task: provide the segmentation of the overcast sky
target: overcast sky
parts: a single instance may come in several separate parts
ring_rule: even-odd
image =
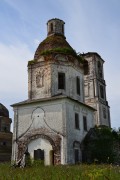
[[[120,127],[120,84],[119,80],[120,76],[120,0],[0,0],[0,102],[6,106],[10,112],[10,116],[13,120],[13,112],[10,106],[11,104],[22,101],[27,99],[27,64],[28,60],[32,60],[34,56],[34,53],[38,45],[42,40],[46,38],[47,31],[46,26],[47,21],[52,18],[57,18],[61,19],[65,21],[65,33],[67,40],[74,49],[78,52],[84,53],[89,52],[98,52],[105,61],[104,68],[105,79],[107,86],[107,98],[109,102],[111,109],[111,119],[112,127]]]

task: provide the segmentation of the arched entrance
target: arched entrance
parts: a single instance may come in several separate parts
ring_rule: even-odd
[[[31,154],[33,153],[32,157],[33,155],[34,157],[34,150],[40,149],[45,151],[46,152],[46,156],[44,152],[44,157],[46,160],[47,163],[48,161],[50,165],[52,163],[56,165],[59,164],[61,164],[61,154],[60,150],[61,150],[60,144],[61,140],[60,136],[54,133],[49,131],[48,129],[44,128],[40,128],[38,129],[29,131],[26,135],[18,140],[17,145],[18,143],[18,147],[17,160],[19,160],[23,156],[27,149],[29,152],[31,149]],[[39,146],[37,146],[37,141],[39,142]],[[45,157],[48,155],[49,157],[50,158]],[[44,146],[42,145],[43,143],[44,145]]]
[[[51,159],[54,158],[54,152],[53,154],[50,152],[53,152],[53,148],[49,141],[45,138],[44,139],[42,138],[36,138],[38,139],[31,140],[29,144],[28,145],[28,152],[30,153],[30,157],[35,160],[39,160],[44,161],[44,164],[47,165],[53,165],[54,163],[55,162]]]

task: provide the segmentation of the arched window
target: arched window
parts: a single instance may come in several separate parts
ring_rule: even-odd
[[[53,29],[53,23],[51,23],[50,26],[50,30],[52,33]]]
[[[58,75],[58,89],[64,89],[65,91],[65,73],[59,72]]]
[[[99,60],[98,62],[98,71],[99,77],[103,78],[102,77],[102,66]]]

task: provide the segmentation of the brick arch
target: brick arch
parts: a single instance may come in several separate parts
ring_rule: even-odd
[[[54,164],[61,164],[61,151],[60,153],[61,147],[61,139],[59,135],[54,133],[55,132],[50,132],[48,129],[44,128],[40,128],[38,129],[32,130],[25,134],[24,137],[20,138],[17,143],[18,145],[18,154],[17,158],[18,160],[22,158],[23,155],[27,149],[28,145],[32,139],[33,140],[40,138],[48,140],[52,146],[54,153]]]

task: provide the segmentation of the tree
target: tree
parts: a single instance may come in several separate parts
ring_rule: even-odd
[[[82,143],[83,159],[83,161],[93,163],[95,159],[100,163],[112,163],[116,161],[116,159],[119,159],[119,146],[120,142],[119,141],[119,137],[118,133],[114,130],[105,126],[101,126],[90,129],[90,130],[84,139]]]

